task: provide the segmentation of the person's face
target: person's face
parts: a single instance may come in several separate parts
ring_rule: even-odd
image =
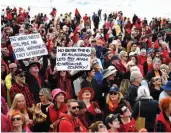
[[[114,78],[116,75],[117,74],[113,74],[108,77],[106,78],[110,81],[111,80],[114,80]]]
[[[95,75],[95,70],[93,69],[89,74],[89,76],[94,77]]]
[[[105,125],[101,123],[101,124],[98,125],[98,132],[107,132],[107,129]]]
[[[134,44],[132,47],[132,50],[135,51],[136,51],[137,45]]]
[[[66,75],[66,71],[61,71],[60,74],[61,77],[65,77]]]
[[[109,92],[110,99],[113,101],[114,101],[118,100],[119,96],[117,92]]]
[[[119,123],[118,119],[115,119],[112,124],[111,127],[116,129],[120,128],[120,121]]]
[[[80,108],[77,102],[71,102],[70,105],[69,109],[71,114],[73,115],[71,116],[77,117],[79,113]]]
[[[114,54],[110,51],[108,54],[108,58],[111,59],[113,55]]]
[[[167,75],[167,70],[165,69],[161,69],[159,70],[163,73],[166,73]]]
[[[131,115],[131,113],[129,109],[125,106],[124,105],[121,109],[123,113],[123,117],[130,117]]]
[[[141,54],[142,56],[146,56],[146,52],[144,51],[142,51]]]
[[[150,64],[152,64],[152,58],[150,57],[147,58],[147,63]]]
[[[21,83],[25,83],[25,75],[26,74],[22,73],[17,75],[16,74],[15,79]]]
[[[131,59],[135,64],[136,62],[136,61],[135,57],[131,57]]]
[[[34,72],[39,72],[39,69],[37,65],[35,64],[31,66],[31,71]]]
[[[130,72],[131,67],[135,66],[135,62],[134,64],[133,62],[129,64],[127,68],[127,70],[129,70]],[[132,58],[131,59],[132,61]],[[135,58],[134,57],[134,59],[135,59]]]
[[[155,70],[159,70],[161,65],[161,63],[153,63],[153,69]]]
[[[23,123],[22,119],[20,115],[16,115],[11,118],[13,128],[14,127],[18,127],[22,125]]]
[[[10,72],[13,74],[17,69],[17,67],[12,67],[14,68],[10,68]]]
[[[125,61],[127,61],[128,57],[128,55],[126,54],[121,58]]]
[[[138,76],[137,74],[137,78],[134,80],[136,81],[140,84],[143,78],[143,76],[139,74]]]
[[[82,98],[85,99],[90,99],[91,98],[91,94],[89,90],[85,90],[82,95]]]
[[[17,106],[19,109],[23,109],[24,108],[26,103],[24,97],[20,97],[17,102]]]
[[[118,65],[120,61],[118,60],[113,60],[112,63],[114,65]]]
[[[41,93],[39,93],[39,97],[41,102],[47,101],[46,100],[46,96]]]
[[[153,82],[154,80],[153,84],[156,85],[161,85],[162,82],[160,76],[157,76],[153,78]]]
[[[56,97],[55,101],[56,99],[56,102],[63,103],[65,99],[64,94],[63,93],[59,93]]]

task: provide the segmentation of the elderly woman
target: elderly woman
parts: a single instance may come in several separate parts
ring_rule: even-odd
[[[49,90],[46,88],[42,88],[39,92],[39,97],[41,102],[36,105],[37,109],[38,112],[41,113],[42,113],[47,116],[48,114],[47,110],[50,105],[52,104],[51,102],[52,98],[50,90]],[[44,121],[44,118],[43,120],[41,116],[40,118],[37,118],[36,124],[34,126],[34,132],[48,132],[49,130],[49,124],[46,118]]]
[[[137,101],[134,106],[132,116],[135,120],[139,117],[141,117],[145,118],[145,127],[149,132],[153,132],[154,130],[154,125],[157,113],[158,114],[159,114],[158,101],[154,100],[153,99],[150,95],[150,92],[147,86],[141,86],[138,88],[137,95],[138,95],[136,99],[137,99]]]
[[[129,104],[126,100],[124,100],[122,95],[119,91],[119,88],[115,86],[114,86],[112,87],[111,87],[108,94],[107,94],[105,107],[104,110],[104,118],[110,114],[116,114],[118,111],[118,106],[122,104],[126,105],[124,106],[128,106],[128,107],[131,111],[131,108]]]
[[[18,110],[13,110],[11,113],[10,119],[12,127],[12,131],[10,132],[26,132],[25,125],[26,125],[26,121],[24,115]]]
[[[94,90],[91,88],[82,88],[79,93],[78,95],[79,99],[79,100],[83,101],[86,107],[86,111],[87,110],[85,114],[86,118],[87,123],[88,121],[88,126],[89,126],[94,122],[99,121],[97,120],[102,120],[102,111],[101,111],[99,106],[97,102],[90,101],[93,99],[94,95]]]
[[[168,81],[169,75],[168,77],[169,71],[169,66],[165,64],[163,64],[160,66],[160,70],[162,74],[161,79],[162,77],[162,84],[165,85]]]
[[[171,98],[169,97],[165,97],[167,98],[163,98],[160,102],[160,106],[159,104],[161,112],[160,113],[157,117],[156,119],[156,123],[154,129],[155,127],[155,132],[171,132],[171,124],[169,120],[169,119],[171,112]]]

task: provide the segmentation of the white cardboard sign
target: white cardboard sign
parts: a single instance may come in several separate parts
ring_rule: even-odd
[[[23,35],[18,36],[14,36],[10,37],[11,44],[14,52],[17,59],[18,60],[29,58],[45,55],[49,54],[48,53],[46,46],[43,41],[39,33],[35,34]]]
[[[91,48],[85,47],[57,47],[57,51],[56,62],[57,70],[60,71],[77,70],[90,70],[90,62]]]

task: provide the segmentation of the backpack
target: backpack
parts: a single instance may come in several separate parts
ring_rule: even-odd
[[[60,116],[60,120],[59,118],[54,124],[53,123],[54,127],[52,132],[59,132],[59,125],[62,120],[67,120],[72,123],[71,121],[63,116],[61,118]]]

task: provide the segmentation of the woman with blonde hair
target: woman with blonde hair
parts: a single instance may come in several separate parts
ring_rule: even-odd
[[[123,99],[123,95],[119,92],[119,88],[116,86],[112,86],[109,91],[109,92],[106,97],[106,104],[104,110],[104,118],[110,114],[117,114],[119,110],[119,105],[123,104],[129,108],[130,110],[131,111],[132,111],[130,105],[127,101]]]
[[[130,85],[130,81],[127,79],[123,79],[121,82],[120,87],[120,91],[124,98],[128,93],[128,88]]]
[[[46,120],[48,113],[48,107],[52,104],[51,100],[52,102],[52,96],[50,90],[46,88],[42,88],[39,92],[39,97],[41,102],[39,103],[37,103],[36,107],[37,115],[39,112],[39,117],[37,118],[36,119],[36,124],[34,126],[34,132],[48,132],[49,130],[49,124],[47,118]],[[40,114],[44,114],[41,116]],[[45,117],[41,117],[43,116]]]
[[[24,115],[26,122],[26,126],[29,131],[29,127],[33,124],[33,122],[30,118],[29,120],[29,116],[27,110],[26,101],[24,95],[20,93],[19,93],[15,95],[14,99],[9,112],[8,115],[10,118],[13,110],[18,110]]]

